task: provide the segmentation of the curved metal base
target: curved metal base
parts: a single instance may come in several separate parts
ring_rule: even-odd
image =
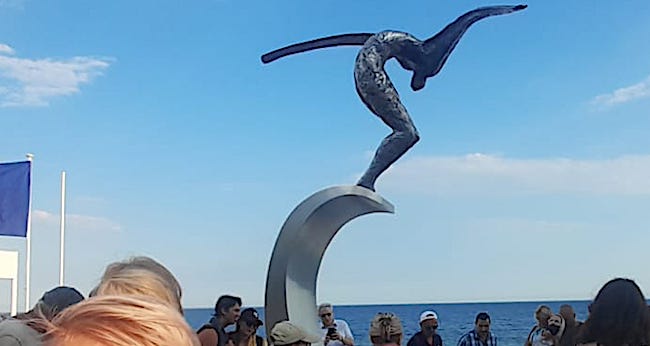
[[[267,336],[275,323],[287,319],[313,333],[320,335],[319,327],[317,322],[316,289],[318,273],[323,256],[332,239],[343,226],[352,219],[366,214],[378,212],[394,213],[394,206],[376,193],[366,188],[358,186],[335,186],[320,191],[307,198],[294,209],[285,222],[278,236],[271,258],[267,275],[265,298],[265,323]]]

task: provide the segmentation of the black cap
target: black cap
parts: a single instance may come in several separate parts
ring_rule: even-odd
[[[40,300],[44,304],[50,309],[59,312],[70,306],[80,302],[84,300],[83,295],[79,291],[74,288],[65,286],[59,286],[45,293]]]
[[[258,327],[263,325],[263,323],[259,318],[258,312],[255,309],[251,308],[247,308],[242,311],[239,320],[248,323],[248,324],[252,324],[256,323]]]

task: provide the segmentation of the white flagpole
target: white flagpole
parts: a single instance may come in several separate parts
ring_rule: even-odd
[[[28,152],[26,155],[27,160],[30,161],[30,175],[28,211],[28,215],[26,237],[26,250],[25,291],[25,311],[28,311],[30,307],[30,282],[31,260],[31,221],[32,211],[31,213],[32,205],[32,189],[33,163],[34,155]]]
[[[59,280],[59,286],[64,286],[64,267],[65,235],[65,202],[66,180],[66,172],[62,170],[61,175],[61,204],[60,227],[60,257]]]

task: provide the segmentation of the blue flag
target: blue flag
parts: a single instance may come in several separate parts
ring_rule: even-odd
[[[0,235],[26,237],[29,211],[30,185],[30,179],[31,161],[23,161],[25,162],[5,163],[0,164]]]

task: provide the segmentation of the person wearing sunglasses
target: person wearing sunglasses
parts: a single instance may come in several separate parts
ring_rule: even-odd
[[[252,308],[248,308],[241,311],[241,314],[237,322],[235,331],[228,333],[228,338],[234,346],[267,346],[266,340],[256,334],[258,328],[264,324],[259,317],[258,312]]]
[[[324,346],[354,346],[354,338],[347,322],[335,318],[332,305],[328,303],[319,305],[318,310],[319,316],[321,320],[321,327]]]
[[[419,322],[421,330],[412,336],[407,343],[407,346],[442,346],[442,340],[441,336],[436,333],[438,326],[438,315],[433,311],[423,311],[420,316]]]

